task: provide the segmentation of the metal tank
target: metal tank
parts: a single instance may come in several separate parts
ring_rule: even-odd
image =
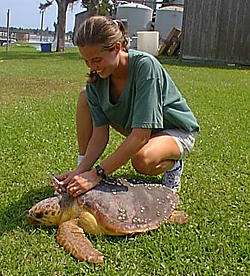
[[[128,33],[130,37],[135,36],[136,36],[138,30],[139,31],[144,31],[151,30],[151,27],[153,10],[149,7],[145,5],[133,3],[129,3],[131,4],[125,4],[118,6],[117,11],[116,18],[119,19],[126,19],[128,23]]]
[[[168,7],[161,8],[156,10],[155,27],[154,29],[160,33],[160,40],[165,40],[170,32],[174,27],[178,29],[182,29],[183,9],[183,7],[177,6],[166,6]]]
[[[130,2],[136,3],[143,4],[153,9],[154,10],[156,9],[157,1],[155,0],[149,0],[145,1],[139,0],[135,0],[131,1],[127,1],[127,3]],[[175,1],[177,0],[173,0]],[[185,0],[181,0],[183,1]]]

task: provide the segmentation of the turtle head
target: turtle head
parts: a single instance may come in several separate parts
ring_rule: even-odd
[[[34,224],[38,224],[48,226],[57,225],[60,223],[62,215],[63,215],[63,209],[64,209],[61,203],[62,201],[62,196],[55,196],[57,197],[53,197],[45,199],[34,205],[29,211],[27,217],[28,221]]]

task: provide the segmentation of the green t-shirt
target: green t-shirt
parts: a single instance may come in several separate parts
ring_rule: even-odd
[[[112,104],[109,97],[110,85],[110,77],[104,79],[98,78],[97,82],[93,84],[89,84],[86,86],[88,102],[91,112],[94,126],[101,126],[106,124],[110,124],[124,130],[129,133],[135,128],[152,128],[154,133],[164,129],[180,129],[189,132],[194,131],[198,131],[199,127],[195,118],[189,107],[172,80],[156,58],[146,53],[129,49],[128,74],[124,90],[116,104]]]

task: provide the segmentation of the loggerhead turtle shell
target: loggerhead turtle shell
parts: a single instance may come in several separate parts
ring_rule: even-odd
[[[123,179],[110,179],[101,182],[93,189],[82,195],[77,198],[79,204],[86,210],[94,215],[97,221],[97,223],[114,235],[124,234],[139,233],[154,229],[156,229],[160,224],[168,219],[177,207],[179,202],[179,197],[166,186],[159,184],[147,184],[143,182],[135,183],[134,181]]]

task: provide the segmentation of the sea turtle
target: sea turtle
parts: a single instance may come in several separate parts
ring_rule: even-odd
[[[186,223],[187,219],[187,215],[182,211],[175,211],[179,202],[179,196],[165,186],[160,184],[149,184],[139,181],[113,178],[101,182],[93,189],[75,198],[71,197],[67,193],[42,200],[30,209],[27,216],[28,220],[33,223],[48,226],[58,225],[57,241],[70,253],[79,260],[96,263],[101,263],[104,255],[95,249],[87,238],[83,233],[93,234],[116,235],[136,234],[141,233],[158,228],[162,222]]]

